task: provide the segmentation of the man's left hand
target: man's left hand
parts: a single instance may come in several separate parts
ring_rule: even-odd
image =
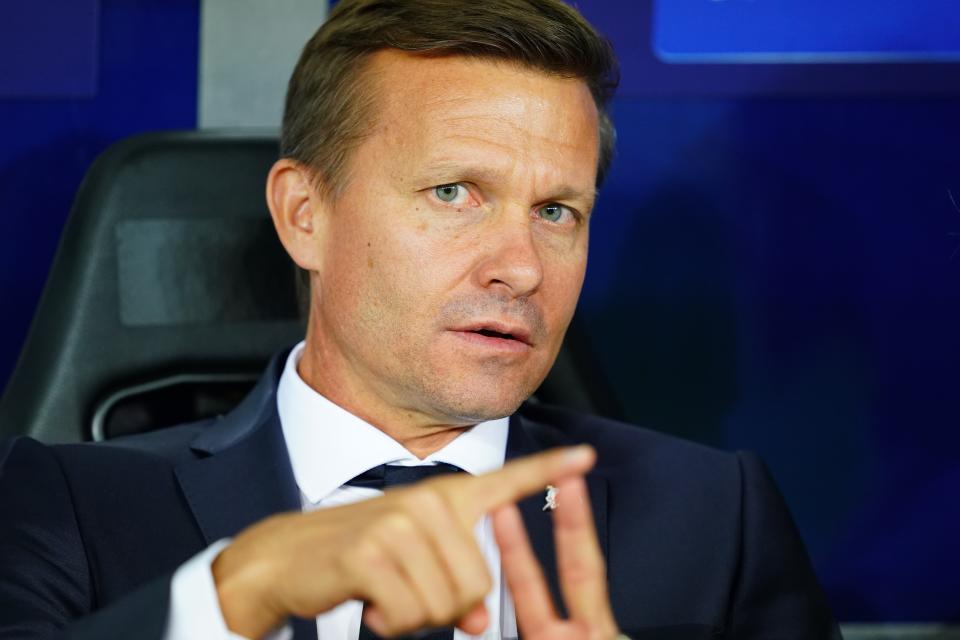
[[[609,601],[605,565],[594,528],[585,481],[579,476],[560,481],[557,485],[558,506],[553,511],[557,560],[561,589],[569,618],[560,618],[553,604],[544,576],[531,548],[518,508],[512,503],[493,512],[494,531],[500,548],[503,571],[514,602],[519,631],[526,640],[613,640],[619,633]]]

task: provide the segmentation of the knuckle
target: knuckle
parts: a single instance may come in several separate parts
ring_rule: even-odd
[[[425,483],[425,485],[420,487],[406,495],[406,505],[408,509],[420,516],[437,513],[445,508],[445,500],[440,490],[432,483]]]
[[[381,566],[386,560],[386,553],[380,544],[373,537],[367,536],[363,536],[357,541],[348,554],[345,555],[345,561],[352,567],[358,567]]]
[[[434,485],[426,488],[422,497],[422,508],[428,511],[440,512],[446,509],[447,505],[447,500],[446,493],[442,490],[441,485]]]
[[[598,571],[587,563],[581,562],[572,562],[564,567],[564,579],[575,585],[593,583],[603,578],[602,572]]]
[[[492,581],[487,571],[482,571],[470,576],[462,586],[461,592],[465,601],[465,606],[471,606],[484,599],[492,588]]]
[[[429,601],[429,610],[427,613],[427,623],[432,627],[438,627],[448,624],[452,619],[457,611],[454,600],[448,593],[439,595]]]
[[[384,537],[388,540],[397,538],[406,539],[415,534],[416,530],[416,525],[408,514],[402,511],[395,511],[383,516],[375,530],[379,535]]]
[[[410,603],[403,606],[396,607],[393,611],[393,615],[388,620],[388,629],[391,634],[404,634],[422,627],[426,622],[426,617],[420,607],[414,603]]]
[[[438,627],[442,626],[448,622],[449,616],[442,612],[435,609],[432,609],[428,614],[425,622],[426,626],[433,627]]]

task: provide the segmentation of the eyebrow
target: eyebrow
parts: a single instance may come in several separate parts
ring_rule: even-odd
[[[422,182],[436,179],[439,175],[443,180],[448,178],[463,181],[470,181],[491,183],[501,181],[505,172],[489,166],[478,166],[452,160],[442,160],[427,165],[420,173]]]

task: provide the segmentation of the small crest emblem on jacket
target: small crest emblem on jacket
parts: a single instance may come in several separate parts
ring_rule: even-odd
[[[548,485],[546,488],[545,504],[542,510],[545,511],[551,511],[556,509],[558,505],[557,499],[558,491],[556,487],[552,485]]]

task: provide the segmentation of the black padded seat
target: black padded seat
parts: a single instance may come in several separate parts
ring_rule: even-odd
[[[293,269],[274,232],[264,199],[265,176],[279,153],[276,136],[225,133],[171,132],[136,136],[111,147],[92,165],[78,193],[25,345],[0,404],[0,435],[28,434],[48,442],[71,442],[141,430],[188,415],[214,413],[229,407],[255,379],[269,355],[301,338],[303,331],[298,317]]]

